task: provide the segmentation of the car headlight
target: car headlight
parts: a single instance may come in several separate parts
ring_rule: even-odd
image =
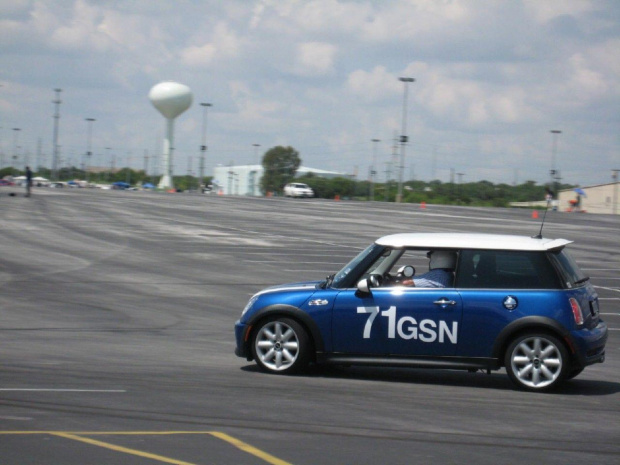
[[[255,295],[250,299],[244,308],[242,312],[241,317],[243,317],[248,310],[252,307],[258,298],[258,295]]]

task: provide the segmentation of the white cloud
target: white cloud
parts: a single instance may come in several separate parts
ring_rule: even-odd
[[[347,81],[347,88],[351,93],[367,102],[371,102],[391,96],[395,95],[398,90],[402,87],[394,74],[389,72],[384,66],[377,66],[368,72],[363,70],[356,70],[349,74]]]
[[[578,16],[583,14],[592,10],[593,6],[593,2],[581,0],[574,0],[552,1],[554,2],[535,0],[524,0],[523,2],[526,8],[538,23],[545,23],[555,18],[565,15],[569,15]]]
[[[213,60],[217,52],[216,46],[212,43],[208,43],[201,46],[192,46],[182,50],[180,54],[183,62],[192,67],[204,67],[209,65]]]
[[[297,50],[297,54],[296,65],[292,71],[296,74],[307,76],[319,76],[332,72],[337,51],[337,48],[332,44],[321,42],[307,42],[298,45]]]
[[[238,56],[240,49],[240,41],[235,32],[231,30],[226,23],[220,22],[215,27],[210,41],[198,46],[191,46],[181,50],[180,55],[184,63],[192,67],[206,67],[212,64],[215,60]]]
[[[136,153],[152,147],[153,121],[159,121],[147,102],[148,89],[160,80],[173,79],[183,82],[215,104],[209,113],[210,150],[214,160],[218,149],[227,154],[259,142],[265,148],[284,139],[310,157],[303,163],[351,171],[356,164],[362,173],[372,137],[390,141],[401,123],[403,85],[397,77],[410,76],[417,80],[409,86],[409,133],[416,136],[412,156],[436,146],[439,154],[454,149],[454,164],[462,153],[467,153],[467,180],[493,171],[500,178],[502,169],[526,171],[527,159],[516,156],[520,150],[531,158],[547,158],[549,128],[563,129],[565,172],[585,156],[602,168],[617,164],[620,91],[620,32],[617,3],[584,0],[480,2],[453,0],[247,0],[189,0],[180,8],[164,0],[107,1],[81,0],[18,0],[0,4],[0,68],[3,72],[0,94],[0,120],[13,127],[23,127],[24,147],[30,134],[50,138],[51,88],[63,87],[63,121],[83,121],[84,111],[98,119],[94,131]],[[195,152],[200,108],[189,108],[182,125],[190,148],[183,150],[184,138],[179,137],[179,154]],[[61,127],[62,146],[77,153],[83,149],[83,128]],[[506,153],[505,166],[488,166],[493,154]],[[493,140],[493,144],[481,151],[479,140]],[[415,171],[425,173],[423,162],[419,161]],[[50,105],[46,113],[40,105]]]

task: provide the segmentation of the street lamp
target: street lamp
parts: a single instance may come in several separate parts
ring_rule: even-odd
[[[370,177],[370,201],[374,201],[374,186],[376,175],[376,157],[377,143],[381,141],[378,139],[371,139],[371,142],[373,142],[373,150],[372,163],[370,167],[370,173],[369,171]]]
[[[22,130],[19,128],[13,128],[14,133],[13,140],[13,157],[12,155],[13,163],[13,169],[15,170],[17,165],[18,153],[18,148],[19,148],[18,144],[19,132]]]
[[[110,171],[106,170],[106,174],[105,179],[107,183],[109,181],[110,173],[110,172],[112,168],[110,153],[111,147],[105,147],[106,153],[106,159],[103,164],[105,167],[106,162],[109,162],[110,164]]]
[[[210,103],[199,103],[203,108],[203,113],[202,136],[202,143],[200,148],[201,152],[199,167],[199,181],[202,188],[204,185],[204,168],[205,156],[207,148],[206,142],[207,122],[207,113],[208,107],[214,106]]]
[[[87,164],[85,168],[86,174],[86,181],[89,182],[89,174],[88,167],[90,164],[92,153],[92,123],[97,120],[93,118],[84,118],[87,123],[87,143],[86,162]]]
[[[404,83],[403,105],[402,128],[400,139],[401,147],[401,156],[399,173],[398,194],[397,192],[396,202],[398,203],[402,202],[403,177],[405,154],[405,149],[408,138],[406,134],[407,118],[407,106],[408,84],[416,81],[414,78],[404,77],[400,77],[399,80]]]
[[[255,164],[259,164],[258,155],[258,150],[261,145],[256,143],[252,144],[252,145],[254,148],[254,154]]]
[[[54,90],[56,94],[56,98],[52,102],[55,106],[54,122],[53,141],[53,147],[52,170],[51,172],[53,180],[57,180],[58,174],[58,161],[59,153],[58,140],[59,130],[60,108],[61,101],[60,96],[62,89],[58,88]]]
[[[618,200],[618,174],[620,171],[620,169],[612,169],[612,179],[614,184],[613,205],[612,213],[615,215],[619,212],[617,212]]]
[[[466,173],[456,173],[458,180],[457,189],[458,201],[459,205],[461,201],[462,189],[461,185],[462,183],[462,179],[465,174]]]
[[[559,130],[551,130],[550,132],[552,135],[552,153],[550,175],[550,187],[552,191],[552,195],[554,199],[558,200],[558,189],[557,180],[560,179],[559,172],[556,168],[557,141],[559,135],[563,132]]]

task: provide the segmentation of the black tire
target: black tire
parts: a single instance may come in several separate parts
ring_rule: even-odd
[[[311,358],[311,342],[307,332],[297,321],[284,317],[273,317],[261,322],[253,333],[251,344],[252,356],[261,370],[271,373],[284,374],[297,373],[306,368]]]
[[[506,371],[511,381],[520,389],[539,392],[552,390],[560,384],[565,379],[570,368],[569,354],[564,344],[554,336],[544,333],[528,333],[515,338],[508,347],[504,360]]]

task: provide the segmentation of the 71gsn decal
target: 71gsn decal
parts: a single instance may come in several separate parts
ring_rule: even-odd
[[[408,316],[404,316],[397,320],[397,310],[395,306],[391,306],[388,310],[380,311],[379,306],[371,306],[369,307],[357,307],[357,313],[369,315],[364,327],[363,336],[364,339],[369,339],[374,321],[379,314],[383,317],[388,318],[388,339],[395,339],[397,333],[400,338],[407,340],[415,339],[427,343],[438,342],[440,343],[449,342],[456,345],[458,334],[458,321],[451,321],[451,329],[448,322],[441,320],[437,321],[429,319],[423,319],[418,323],[415,318]]]

